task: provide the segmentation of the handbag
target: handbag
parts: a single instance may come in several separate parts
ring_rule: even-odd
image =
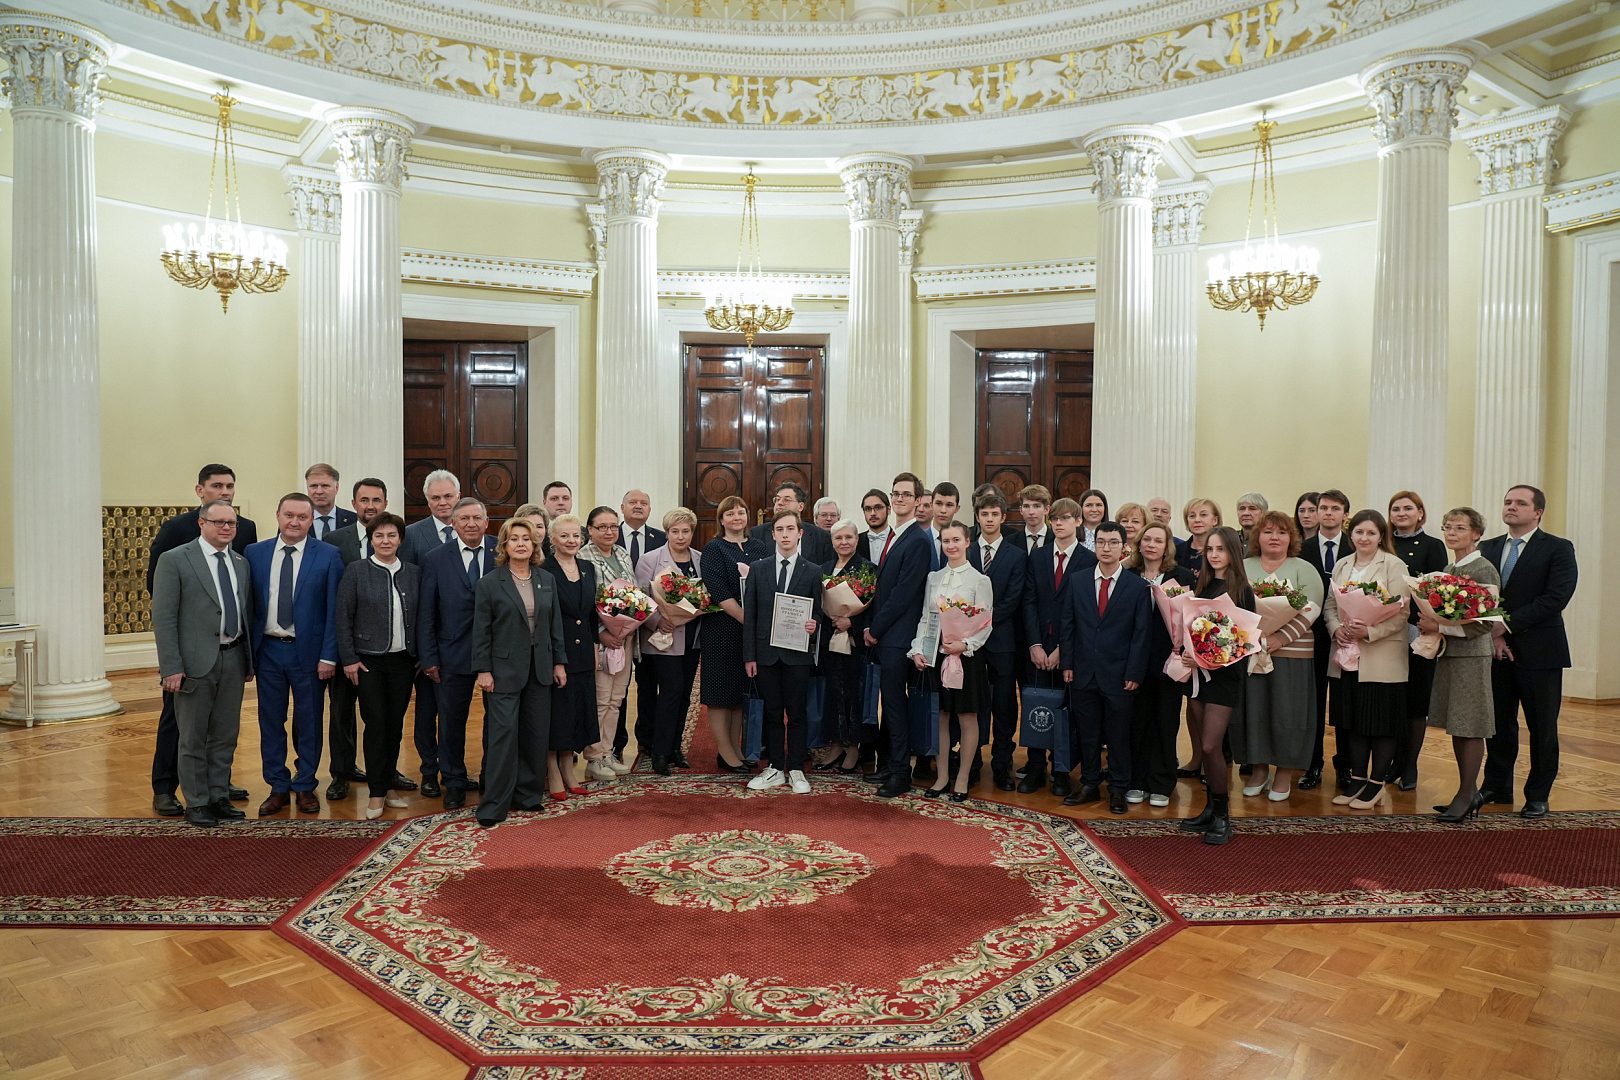
[[[742,751],[745,761],[756,762],[762,758],[763,750],[764,701],[754,680],[749,680],[745,700],[744,734]]]
[[[1049,750],[1053,756],[1053,769],[1065,772],[1072,770],[1074,765],[1067,690],[1035,685],[1021,686],[1021,712],[1018,742],[1027,748]]]
[[[861,718],[863,725],[878,726],[881,697],[881,666],[874,662],[865,665],[864,670],[863,701]]]
[[[909,748],[912,754],[920,756],[931,756],[939,753],[938,734],[939,694],[932,686],[933,681],[924,673],[912,685],[908,694]]]

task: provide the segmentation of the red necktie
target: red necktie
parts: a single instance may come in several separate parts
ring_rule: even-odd
[[[1054,592],[1060,589],[1062,585],[1064,572],[1064,565],[1066,558],[1066,554],[1061,552],[1057,554],[1056,572],[1054,586]]]
[[[1098,614],[1100,619],[1105,615],[1108,603],[1109,594],[1110,578],[1105,577],[1100,580],[1099,591],[1097,599]]]
[[[880,554],[879,565],[881,566],[886,558],[888,552],[895,536],[895,532],[891,530],[887,538]]]

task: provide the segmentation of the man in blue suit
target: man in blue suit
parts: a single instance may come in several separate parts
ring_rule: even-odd
[[[338,550],[309,536],[315,514],[312,500],[303,493],[291,493],[281,498],[277,511],[278,536],[250,545],[244,553],[251,571],[255,616],[249,624],[256,676],[263,776],[272,791],[258,810],[260,818],[280,812],[293,799],[300,813],[319,813],[315,778],[322,751],[324,681],[333,678],[338,657],[335,628],[336,599],[344,565]],[[286,727],[289,695],[292,703],[292,725],[296,773],[288,771]]]
[[[978,498],[974,506],[978,534],[967,553],[970,564],[990,578],[994,599],[992,632],[983,650],[986,687],[979,697],[981,708],[988,702],[992,720],[991,766],[994,784],[1000,790],[1013,791],[1012,761],[1018,717],[1017,694],[1017,640],[1022,621],[1028,556],[1018,540],[1007,538],[1003,532],[1007,503],[999,490],[993,489]]]
[[[1081,753],[1081,786],[1063,799],[1066,805],[1084,804],[1100,798],[1102,745],[1107,743],[1110,809],[1115,814],[1126,813],[1131,764],[1130,738],[1134,707],[1133,697],[1147,676],[1149,630],[1157,614],[1149,587],[1140,575],[1123,571],[1126,533],[1117,522],[1103,521],[1094,533],[1096,564],[1090,573],[1080,572],[1068,586],[1060,617],[1059,642],[1064,681],[1070,687],[1071,715]]]
[[[1080,507],[1073,499],[1061,498],[1052,503],[1048,522],[1052,544],[1031,547],[1026,574],[1023,639],[1028,650],[1027,679],[1054,686],[1062,656],[1060,637],[1062,613],[1071,579],[1079,572],[1091,570],[1097,558],[1079,542],[1076,534],[1080,521]],[[1017,789],[1026,795],[1040,790],[1046,779],[1047,751],[1033,748],[1027,752],[1025,771]],[[1051,781],[1052,794],[1062,797],[1070,794],[1070,776],[1054,769]]]
[[[914,516],[923,484],[915,474],[904,472],[895,477],[890,494],[895,523],[879,559],[875,591],[864,639],[880,669],[882,724],[887,730],[888,758],[875,775],[879,797],[894,798],[911,790],[911,771],[907,688],[915,667],[906,656],[916,633],[933,556],[927,532]]]
[[[467,791],[478,787],[469,778],[465,759],[466,728],[476,677],[472,665],[471,632],[477,582],[494,569],[495,539],[486,535],[488,521],[486,505],[471,497],[460,499],[453,507],[451,519],[457,538],[429,554],[421,564],[418,633],[418,661],[424,676],[434,684],[439,713],[439,740],[445,809],[463,808]]]

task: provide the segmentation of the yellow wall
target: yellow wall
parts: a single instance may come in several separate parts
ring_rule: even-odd
[[[400,215],[401,246],[406,249],[421,249],[551,261],[590,262],[588,223],[584,209],[454,196],[424,191],[407,182],[401,198]]]

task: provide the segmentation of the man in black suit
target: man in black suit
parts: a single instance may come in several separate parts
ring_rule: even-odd
[[[1572,664],[1562,614],[1576,589],[1578,572],[1575,550],[1570,541],[1540,530],[1546,503],[1542,490],[1521,484],[1506,492],[1502,514],[1508,533],[1482,542],[1479,552],[1499,569],[1502,603],[1510,619],[1495,639],[1492,678],[1496,731],[1489,741],[1482,788],[1486,801],[1511,804],[1514,770],[1519,744],[1518,713],[1522,705],[1530,743],[1530,767],[1524,788],[1525,803],[1520,816],[1532,819],[1545,817],[1559,762],[1558,724],[1563,670]]]
[[[175,795],[179,785],[179,736],[172,693],[165,689],[156,734],[152,769],[153,809],[158,815],[172,817],[182,816],[184,810]],[[151,545],[146,576],[147,592],[151,596],[158,559],[166,552],[197,541],[201,535],[198,510],[191,510],[172,517],[161,525]],[[234,472],[228,465],[213,463],[201,467],[194,491],[201,506],[217,500],[233,504],[236,481]],[[240,556],[250,544],[257,542],[256,525],[251,519],[236,516],[236,532],[229,545]],[[236,801],[247,800],[248,792],[232,783],[229,787],[229,799]]]
[[[428,474],[423,483],[423,492],[430,514],[407,527],[399,555],[404,561],[421,566],[427,558],[442,547],[453,545],[456,537],[452,517],[454,508],[461,498],[459,478],[447,470],[437,469]],[[413,739],[420,762],[421,792],[424,797],[437,798],[443,793],[438,781],[440,768],[437,695],[434,682],[420,672],[416,675]],[[415,789],[418,785],[402,777],[405,783],[394,786],[407,790]]]
[[[621,502],[621,523],[618,542],[629,552],[632,571],[645,554],[665,545],[665,532],[647,523],[650,516],[650,496],[638,488],[626,492]],[[636,663],[634,673],[636,688],[637,714],[634,728],[638,746],[651,746],[657,688],[657,682],[653,663]],[[621,757],[628,743],[627,710],[629,694],[620,700],[618,725],[614,741],[614,754]]]
[[[329,707],[327,736],[329,783],[325,796],[329,801],[349,797],[351,781],[365,783],[366,776],[357,766],[356,686],[348,678],[334,678],[328,681]],[[351,492],[354,522],[327,534],[323,542],[336,547],[345,567],[370,555],[369,529],[375,518],[387,510],[387,490],[384,481],[374,477],[364,477],[354,483]]]
[[[832,547],[829,533],[804,517],[808,496],[805,490],[795,483],[788,482],[778,485],[773,494],[773,516],[788,510],[799,516],[804,529],[801,550],[806,559],[818,565],[826,565],[835,561],[836,555]],[[750,535],[764,544],[773,544],[772,524],[760,524],[750,530]]]
[[[821,566],[801,556],[802,525],[796,512],[780,511],[771,522],[776,554],[752,563],[744,587],[744,627],[742,648],[746,676],[757,681],[764,704],[764,746],[769,766],[747,783],[751,790],[764,790],[789,784],[794,794],[808,794],[812,789],[802,770],[807,756],[809,682],[815,667],[818,629],[821,621]],[[803,625],[810,638],[805,652],[771,645],[777,594],[803,597],[811,602],[810,616]]]
[[[890,501],[888,494],[875,488],[866,492],[861,501],[862,515],[868,530],[861,535],[861,541],[864,546],[861,551],[875,566],[878,562],[882,553],[886,550],[892,531],[889,523]]]
[[[1029,554],[1042,547],[1050,547],[1055,540],[1049,525],[1049,514],[1052,503],[1051,493],[1044,485],[1030,484],[1022,488],[1018,494],[1018,507],[1022,525],[1021,533],[1024,550]]]
[[[974,503],[977,534],[969,548],[968,561],[991,580],[994,599],[992,632],[983,649],[985,684],[978,701],[989,703],[992,737],[991,767],[994,785],[1002,791],[1013,791],[1012,762],[1018,718],[1017,679],[1018,630],[1022,622],[1028,556],[1017,540],[1003,535],[1006,501],[994,486]]]
[[[1108,788],[1111,813],[1125,814],[1131,769],[1130,740],[1135,694],[1146,677],[1150,622],[1158,617],[1149,587],[1140,575],[1123,571],[1126,531],[1116,522],[1106,520],[1098,525],[1093,538],[1097,563],[1090,575],[1080,574],[1069,587],[1060,611],[1059,648],[1064,680],[1070,689],[1071,719],[1080,751],[1081,786],[1063,799],[1066,805],[1079,805],[1099,800],[1102,774],[1102,745],[1108,746]]]
[[[892,483],[890,494],[895,523],[879,559],[875,595],[868,611],[870,621],[863,638],[880,669],[881,719],[887,735],[888,759],[875,776],[879,783],[878,797],[895,798],[911,789],[911,761],[909,737],[908,686],[915,668],[907,656],[921,615],[931,559],[928,541],[914,514],[923,483],[914,473],[902,472]]]
[[[977,520],[977,508],[984,497],[993,494],[1000,496],[1003,513],[999,536],[1005,541],[1012,541],[1028,553],[1023,538],[1023,526],[1021,521],[1010,519],[1011,508],[1005,495],[995,483],[986,482],[974,488],[969,500],[969,505],[975,509],[975,519],[970,529],[969,538],[971,542],[970,547],[976,545],[981,535],[981,530]]]
[[[1062,612],[1072,577],[1096,565],[1096,556],[1077,541],[1076,533],[1080,519],[1080,507],[1074,500],[1065,498],[1052,503],[1049,524],[1053,539],[1052,544],[1036,548],[1028,559],[1023,616],[1024,639],[1027,643],[1031,681],[1055,683],[1062,656],[1060,637]],[[1046,779],[1047,751],[1034,748],[1027,753],[1025,772],[1017,790],[1027,794],[1040,790]],[[1071,791],[1069,774],[1053,770],[1051,793],[1066,797]]]
[[[1349,499],[1341,490],[1331,488],[1320,493],[1318,535],[1302,543],[1300,556],[1316,570],[1322,578],[1324,593],[1330,588],[1332,571],[1337,561],[1350,553],[1349,536],[1342,531],[1350,506]],[[1297,785],[1303,790],[1315,789],[1320,785],[1325,757],[1324,745],[1327,724],[1330,714],[1328,667],[1333,647],[1332,634],[1327,630],[1325,618],[1313,623],[1316,709],[1315,748],[1310,766]],[[1336,748],[1333,760],[1339,788],[1342,792],[1352,773],[1341,753],[1336,740]],[[1340,702],[1333,700],[1332,707],[1336,709]]]
[[[318,463],[305,470],[306,491],[314,507],[314,521],[310,535],[316,539],[324,541],[329,534],[355,523],[356,513],[337,506],[336,501],[340,478],[336,468],[326,463]]]

